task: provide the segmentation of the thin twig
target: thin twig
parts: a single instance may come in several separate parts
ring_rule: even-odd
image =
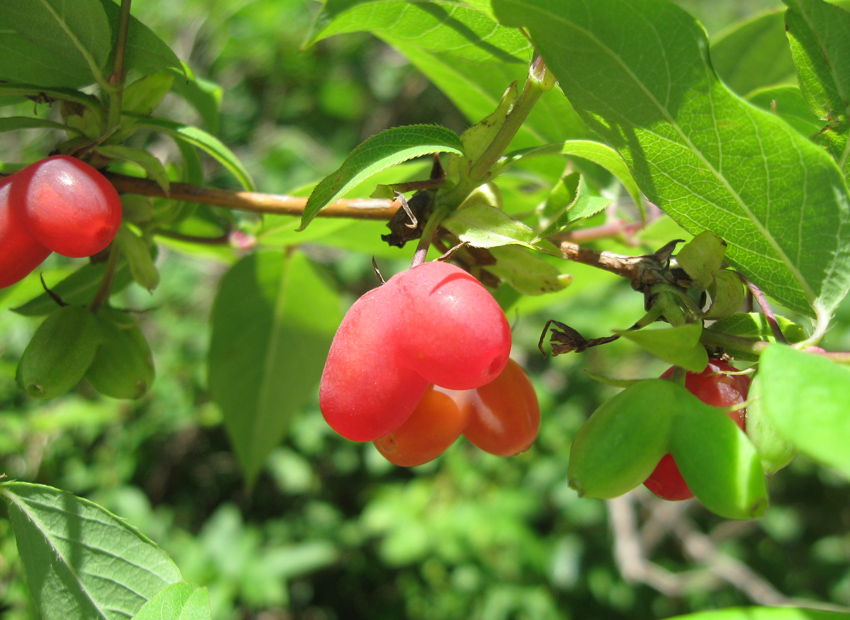
[[[120,193],[165,198],[258,213],[300,216],[304,212],[307,198],[253,192],[228,190],[176,182],[172,182],[167,193],[156,182],[146,179],[108,172],[104,174]],[[400,202],[383,199],[351,199],[336,201],[318,213],[319,217],[335,217],[365,219],[389,220],[400,206]]]
[[[777,342],[787,344],[787,340],[782,332],[774,313],[765,296],[758,286],[751,282],[738,272],[738,277],[742,280],[747,287],[749,291],[758,304],[767,321],[768,324]]]

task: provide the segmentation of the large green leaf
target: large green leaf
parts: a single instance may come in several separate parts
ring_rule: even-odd
[[[364,30],[375,34],[405,55],[452,100],[471,122],[477,122],[488,115],[496,108],[506,89],[512,82],[522,83],[526,78],[532,50],[524,36],[518,31],[504,27],[497,23],[485,3],[435,2],[377,2],[373,0],[333,0],[324,4],[318,16],[309,40],[313,42],[330,35]],[[543,94],[513,142],[513,148],[535,147],[543,143],[590,137],[590,133],[564,98],[553,92]],[[391,19],[400,14],[406,27],[401,27]],[[563,166],[553,166],[554,174],[559,174]],[[448,41],[456,41],[457,45],[442,45]],[[437,18],[448,15],[448,19]]]
[[[708,356],[704,347],[698,342],[703,328],[698,324],[687,324],[677,327],[648,327],[638,330],[614,330],[621,336],[633,342],[648,352],[670,363],[684,368],[692,372],[702,372],[708,363]]]
[[[815,136],[815,140],[827,148],[847,178],[850,173],[850,150],[848,112],[850,98],[850,13],[837,6],[818,0],[784,0],[789,8],[786,14],[787,31],[803,94],[812,109],[825,124],[824,129]]]
[[[160,548],[127,523],[94,503],[57,489],[40,485],[15,482],[9,482],[0,486],[0,494],[7,504],[30,592],[41,619],[49,620],[125,620],[135,614],[145,603],[164,587],[182,580],[178,567]]]
[[[212,334],[209,355],[208,381],[211,395],[223,412],[226,427],[249,484],[262,468],[268,455],[285,434],[292,416],[315,393],[334,332],[341,321],[339,299],[310,260],[300,252],[285,254],[281,251],[264,250],[243,258],[223,278],[212,311]]]
[[[131,15],[128,25],[127,38],[125,47],[124,68],[125,72],[134,71],[144,75],[170,68],[181,69],[182,64],[170,47],[143,23]],[[111,0],[100,0],[112,27],[113,33],[117,33],[120,10],[119,4]]]
[[[62,67],[67,66],[76,74],[87,70],[92,81],[100,77],[110,51],[112,32],[103,6],[99,0],[76,0],[72,3],[61,0],[32,0],[25,2],[18,0],[0,0],[0,12],[3,16],[3,26],[15,31],[35,45],[56,56]],[[60,84],[67,87],[72,84]]]
[[[850,400],[850,369],[819,355],[800,352],[784,345],[773,344],[761,355],[760,370],[763,414],[773,421],[778,432],[801,452],[820,462],[836,468],[850,478],[850,418],[847,414],[847,404]]]
[[[625,158],[643,192],[692,234],[711,229],[728,243],[727,259],[770,295],[788,307],[818,318],[818,330],[824,330],[830,315],[850,287],[850,245],[846,240],[850,210],[845,182],[839,169],[824,151],[801,136],[780,119],[737,98],[713,73],[707,52],[708,46],[704,30],[683,10],[662,0],[600,0],[590,3],[574,0],[552,3],[545,0],[494,0],[494,8],[504,24],[524,26],[580,116]]]
[[[369,177],[390,167],[427,154],[446,152],[463,155],[463,145],[459,136],[449,129],[434,125],[415,125],[388,129],[368,139],[353,150],[342,164],[338,170],[321,181],[310,195],[301,220],[301,228],[305,228],[320,210]]]
[[[44,87],[65,87],[72,88],[90,84],[94,79],[88,65],[80,58],[75,62],[34,43],[19,33],[11,30],[5,30],[0,33],[0,78],[14,82],[34,83]]]

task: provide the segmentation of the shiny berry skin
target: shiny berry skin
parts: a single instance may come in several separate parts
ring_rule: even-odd
[[[104,250],[111,242],[120,227],[122,212],[121,201],[116,189],[94,168],[78,159],[64,155],[56,155],[32,164],[17,173],[11,192],[11,202],[16,215],[34,239],[49,249],[65,256],[74,257],[90,256]]]
[[[540,410],[538,400],[532,384],[522,367],[510,358],[503,370],[495,380],[474,390],[464,392],[464,397],[458,396],[459,403],[469,411],[469,421],[463,433],[468,440],[483,451],[500,456],[513,456],[527,450],[535,440],[540,426]]]
[[[705,369],[699,373],[687,372],[685,378],[685,388],[707,404],[717,407],[727,408],[746,401],[750,380],[748,376],[723,374],[738,371],[722,360],[710,360]],[[693,496],[671,454],[666,454],[643,484],[660,498],[675,501],[689,499]],[[728,414],[742,431],[746,431],[746,409],[738,409]],[[662,374],[662,378],[668,378],[672,375],[674,367]]]
[[[478,387],[495,379],[505,366],[509,357],[512,339],[509,325],[503,311],[493,297],[479,281],[459,267],[443,262],[429,262],[395,275],[387,284],[395,288],[395,301],[399,310],[398,339],[406,352],[399,361],[408,365],[430,382],[444,388],[462,390]]]
[[[511,345],[511,333],[504,314],[493,297],[478,281],[458,267],[431,261],[400,273],[359,299],[345,316],[333,340],[320,384],[320,407],[328,424],[344,437],[357,441],[374,441],[397,430],[413,412],[429,384],[464,390],[480,386],[496,377],[507,363]]]
[[[10,206],[11,186],[18,174],[0,180],[0,288],[5,288],[21,280],[35,269],[51,252],[48,248],[44,247],[31,237],[13,211]]]
[[[431,385],[427,390],[411,415],[397,430],[373,442],[377,449],[387,460],[396,465],[408,467],[424,464],[436,458],[455,442],[467,425],[468,410],[459,406],[452,397]]]
[[[333,340],[323,372],[319,395],[320,409],[328,424],[342,436],[355,441],[372,441],[389,434],[403,424],[419,403],[428,385],[428,381],[398,361],[398,345],[393,339],[397,308],[391,290],[385,284],[361,296],[347,312]]]

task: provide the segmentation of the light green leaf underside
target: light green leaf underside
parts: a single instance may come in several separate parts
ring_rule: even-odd
[[[182,580],[177,566],[159,547],[125,522],[96,504],[55,488],[27,483],[10,482],[0,486],[0,495],[6,501],[31,594],[42,620],[124,620],[133,616],[145,602],[166,586]]]
[[[293,416],[306,401],[314,395],[333,335],[341,320],[338,295],[326,282],[321,272],[299,251],[287,256],[279,250],[263,250],[238,261],[222,280],[212,311],[212,333],[208,361],[208,382],[212,398],[222,410],[227,430],[249,484],[256,478],[270,452],[284,436]]]
[[[211,616],[210,604],[208,591],[203,587],[196,586],[185,582],[181,582],[170,585],[159,592],[134,616],[132,620],[209,620]]]
[[[355,148],[344,161],[338,170],[321,181],[310,195],[302,217],[301,228],[306,227],[319,211],[369,177],[390,167],[420,156],[436,153],[448,152],[459,155],[463,155],[463,146],[459,136],[452,131],[443,127],[434,125],[414,125],[388,129],[370,138]]]
[[[574,0],[494,0],[494,9],[504,24],[528,27],[533,40],[582,118],[622,155],[644,193],[690,233],[712,230],[728,243],[727,259],[769,294],[788,307],[824,321],[848,291],[850,252],[846,239],[850,214],[845,183],[833,161],[819,148],[804,139],[781,120],[738,99],[714,76],[708,58],[705,32],[685,11],[661,0],[601,0],[591,3]]]

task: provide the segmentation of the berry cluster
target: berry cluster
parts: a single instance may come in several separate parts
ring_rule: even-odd
[[[728,374],[738,372],[735,368],[720,360],[711,360],[701,373],[687,372],[685,378],[685,388],[705,403],[717,407],[726,408],[741,404],[746,400],[750,384],[749,377],[739,374]],[[682,476],[671,454],[666,454],[643,484],[656,495],[666,500],[683,500],[691,498],[693,494]],[[737,424],[742,431],[746,431],[746,409],[740,408],[728,413],[729,417]],[[674,371],[673,367],[662,374],[662,378],[670,378]]]
[[[106,248],[115,236],[121,223],[122,211],[120,198],[114,187],[94,168],[78,159],[63,154],[41,160],[0,181],[0,289],[16,283],[30,273],[52,252],[71,257],[90,256]]]
[[[362,296],[349,310],[336,333],[325,365],[320,388],[320,407],[328,424],[341,435],[354,441],[372,441],[390,462],[407,466],[422,464],[440,455],[461,433],[477,446],[493,454],[514,455],[528,448],[536,436],[539,425],[539,406],[529,379],[518,365],[510,360],[511,332],[503,312],[491,294],[470,274],[444,262],[430,262],[409,269]]]

